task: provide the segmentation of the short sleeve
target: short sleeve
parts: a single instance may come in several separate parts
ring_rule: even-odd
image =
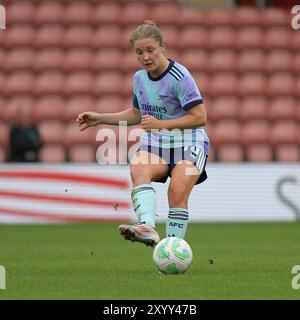
[[[187,110],[191,108],[196,105],[203,103],[203,100],[200,92],[192,76],[186,76],[184,77],[178,81],[176,88],[176,93],[181,105],[183,109]]]
[[[138,100],[137,95],[136,80],[136,75],[134,75],[133,80],[133,98],[132,103],[134,108],[139,109],[140,109]]]
[[[137,97],[134,93],[133,98],[133,107],[137,109],[140,109]]]

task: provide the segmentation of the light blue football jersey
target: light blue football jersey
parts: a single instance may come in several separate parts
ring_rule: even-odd
[[[133,106],[141,111],[141,115],[151,115],[160,120],[166,120],[179,118],[187,114],[186,110],[196,105],[203,103],[201,94],[195,82],[187,68],[175,61],[171,60],[167,69],[158,77],[153,78],[148,72],[143,69],[138,70],[135,74],[133,80],[134,95],[133,100]],[[158,147],[171,148],[189,146],[195,146],[202,149],[207,155],[210,147],[209,139],[203,127],[198,127],[192,129],[178,130],[180,129],[170,130],[165,129],[154,132],[145,132],[141,138],[141,144],[144,144]]]

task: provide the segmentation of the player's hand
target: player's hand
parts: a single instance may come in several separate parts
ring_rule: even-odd
[[[77,120],[75,120],[79,123],[80,131],[82,131],[90,127],[95,126],[101,123],[100,116],[99,114],[91,111],[87,111],[89,112],[84,112],[78,115]]]
[[[160,128],[161,121],[150,115],[144,115],[143,117],[142,115],[141,126],[145,131],[149,131],[155,129],[159,130]]]

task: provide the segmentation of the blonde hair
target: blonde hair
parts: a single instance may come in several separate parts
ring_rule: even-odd
[[[130,43],[133,45],[135,41],[139,39],[151,37],[158,41],[161,46],[163,42],[163,37],[161,32],[157,26],[156,25],[155,21],[149,20],[145,20],[143,24],[136,28],[133,32],[130,39]]]

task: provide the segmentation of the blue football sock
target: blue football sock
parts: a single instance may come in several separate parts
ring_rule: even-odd
[[[170,208],[166,225],[166,237],[174,237],[172,236],[178,237],[182,239],[184,238],[186,232],[189,216],[188,209],[182,208]]]
[[[151,184],[141,184],[136,186],[132,190],[131,197],[133,205],[134,210],[137,216],[139,223],[145,223],[153,227],[155,227],[156,200],[155,191]]]

